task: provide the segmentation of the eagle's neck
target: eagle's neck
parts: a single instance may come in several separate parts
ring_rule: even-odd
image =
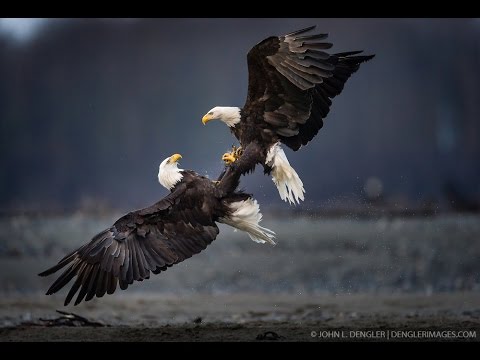
[[[182,180],[183,176],[183,169],[179,169],[175,164],[170,165],[169,163],[164,166],[161,165],[159,170],[158,177],[159,182],[161,185],[169,190],[173,189],[178,182]]]
[[[224,122],[225,124],[231,128],[233,127],[241,121],[241,109],[237,107],[222,107],[220,108],[221,112],[221,115],[220,120]]]

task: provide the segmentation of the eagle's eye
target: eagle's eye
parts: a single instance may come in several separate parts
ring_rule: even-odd
[[[213,111],[212,111],[207,114],[209,115],[213,115]]]

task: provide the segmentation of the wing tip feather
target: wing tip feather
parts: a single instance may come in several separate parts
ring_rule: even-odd
[[[314,26],[309,26],[309,27],[294,31],[285,35],[285,37],[289,37],[301,34],[312,30],[316,28],[316,25],[312,25]]]

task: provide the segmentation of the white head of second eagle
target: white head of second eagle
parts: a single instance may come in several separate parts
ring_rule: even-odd
[[[205,124],[211,120],[217,119],[225,123],[230,128],[234,126],[241,121],[241,109],[237,107],[216,106],[209,111],[202,119],[203,124]]]

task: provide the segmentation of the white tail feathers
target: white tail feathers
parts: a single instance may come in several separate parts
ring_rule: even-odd
[[[282,200],[287,201],[291,204],[300,203],[300,200],[304,201],[304,196],[305,190],[302,182],[297,173],[291,166],[283,150],[278,142],[267,151],[266,164],[272,168],[272,179],[278,190]]]
[[[249,198],[249,199],[232,203],[229,206],[231,210],[231,214],[227,217],[223,217],[219,219],[219,222],[224,223],[240,230],[247,232],[250,238],[257,243],[263,243],[268,242],[273,245],[275,245],[275,233],[271,230],[263,227],[259,225],[263,215],[260,212],[259,205],[255,199]]]

